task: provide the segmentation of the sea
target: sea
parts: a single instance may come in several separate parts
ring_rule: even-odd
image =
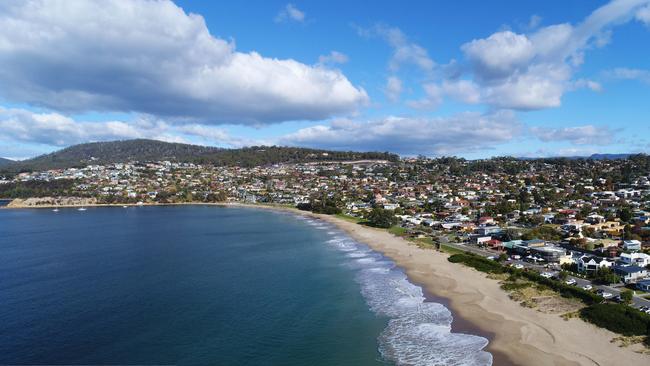
[[[354,240],[329,223],[291,213],[259,209],[210,206],[171,206],[163,207],[89,207],[85,212],[73,208],[49,209],[0,209],[0,364],[137,365],[492,365],[492,355],[484,350],[489,341],[482,336],[452,332],[453,315],[443,304],[425,299],[422,288],[409,282],[404,272],[389,259]]]

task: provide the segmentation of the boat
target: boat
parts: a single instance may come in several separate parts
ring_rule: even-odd
[[[78,207],[78,211],[86,211],[87,209],[83,207],[79,208]]]
[[[59,212],[59,210],[60,209],[56,208],[51,211],[55,212]]]
[[[128,206],[126,205],[121,206],[124,208],[128,208]]]

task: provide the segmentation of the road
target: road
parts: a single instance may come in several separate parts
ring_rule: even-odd
[[[446,236],[442,235],[438,237],[441,243],[454,248],[487,257],[491,256],[495,256],[495,252],[464,243],[451,243]],[[613,295],[612,299],[620,294],[620,292],[626,288],[622,284],[615,286],[596,285],[592,281],[569,275],[568,278],[573,278],[576,282],[576,286],[582,287],[590,284],[594,290],[600,289]],[[535,264],[519,260],[511,260],[507,263],[520,264],[527,268],[533,269],[541,273],[544,272],[550,272],[554,274],[559,271],[547,268],[543,265]],[[643,306],[650,307],[650,301],[639,296],[635,295],[631,305],[636,308],[642,307]]]

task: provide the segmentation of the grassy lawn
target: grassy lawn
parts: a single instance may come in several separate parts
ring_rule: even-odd
[[[388,229],[389,232],[394,235],[399,236],[404,236],[406,233],[407,229],[397,225],[395,225]]]
[[[334,215],[336,217],[344,220],[350,222],[355,223],[359,223],[363,221],[363,219],[356,217],[355,217],[341,213],[342,214],[338,214]]]

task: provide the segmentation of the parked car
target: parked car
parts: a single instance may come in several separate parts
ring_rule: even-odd
[[[490,260],[494,260],[498,259],[494,256],[489,256],[487,257],[486,258],[486,259]]]
[[[517,263],[518,264],[514,264],[513,267],[517,269],[522,269],[525,267],[521,264]]]
[[[593,286],[589,284],[586,285],[581,288],[587,291],[591,291],[593,288]]]
[[[539,275],[545,278],[552,278],[553,276],[553,274],[549,272],[544,272]]]
[[[604,299],[608,299],[613,297],[613,294],[612,294],[601,289],[597,291],[597,294],[604,298]]]
[[[576,283],[577,283],[575,279],[569,279],[565,281],[565,284],[569,285],[573,286],[571,285],[576,285]]]
[[[513,255],[512,254],[511,259],[516,260],[522,259],[521,258],[521,256],[519,255]]]

